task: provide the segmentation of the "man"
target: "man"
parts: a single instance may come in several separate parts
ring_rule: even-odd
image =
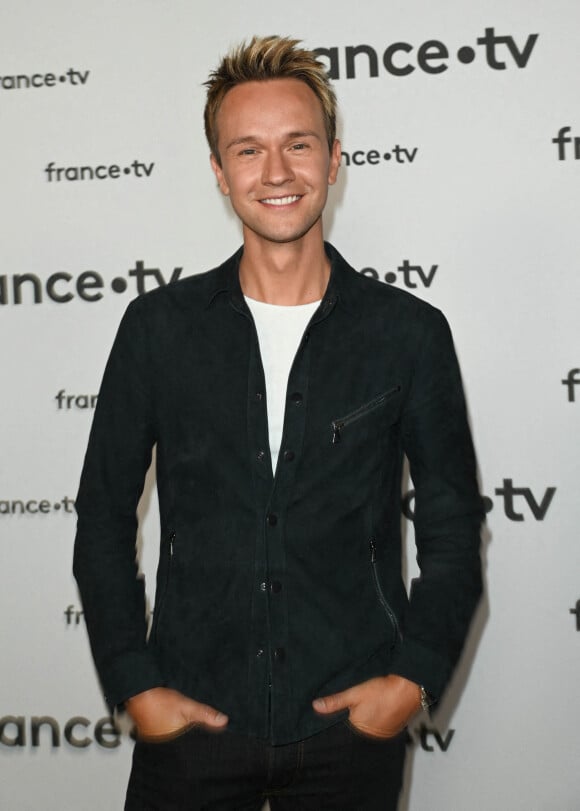
[[[269,798],[272,809],[395,809],[400,789],[408,719],[441,695],[457,660],[480,592],[479,529],[482,513],[460,379],[449,330],[441,313],[410,295],[357,274],[323,238],[321,216],[342,155],[335,134],[335,98],[322,65],[295,41],[270,36],[239,47],[210,75],[205,119],[212,169],[243,225],[243,248],[216,270],[188,278],[134,300],[124,316],[104,376],[79,490],[75,565],[95,660],[110,707],[125,705],[138,733],[125,809],[257,809]],[[135,570],[136,508],[155,444],[161,523],[161,543],[153,624],[147,639],[143,586]],[[400,488],[404,453],[408,456],[416,492],[415,529],[421,575],[408,598],[401,577]]]

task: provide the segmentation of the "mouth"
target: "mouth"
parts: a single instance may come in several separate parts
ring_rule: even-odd
[[[292,204],[296,202],[301,199],[302,195],[288,195],[290,196],[278,197],[266,198],[260,199],[260,203],[268,205],[279,206],[284,206]]]

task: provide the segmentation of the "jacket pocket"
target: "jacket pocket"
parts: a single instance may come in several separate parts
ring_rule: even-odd
[[[143,743],[158,746],[164,744],[170,744],[178,740],[186,735],[197,726],[191,722],[182,727],[169,733],[153,735],[142,735],[137,732],[137,741]]]
[[[172,530],[165,539],[164,546],[163,555],[161,563],[164,567],[165,571],[163,578],[159,578],[158,585],[159,593],[156,597],[155,602],[155,608],[153,621],[152,636],[153,641],[157,640],[158,630],[169,591],[173,564],[174,548],[176,533]]]
[[[338,444],[341,440],[342,431],[346,428],[379,408],[388,400],[401,391],[401,385],[398,385],[376,397],[361,406],[347,415],[338,419],[333,420],[331,424],[332,430],[332,444]]]
[[[391,647],[392,649],[400,641],[402,637],[398,621],[384,594],[380,581],[377,565],[377,553],[375,540],[373,536],[369,541],[370,555],[371,573],[374,587],[379,603],[390,623],[393,631],[393,641]]]

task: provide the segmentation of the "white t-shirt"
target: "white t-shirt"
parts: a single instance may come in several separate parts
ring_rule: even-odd
[[[321,301],[301,305],[289,306],[269,304],[245,297],[246,302],[252,314],[258,335],[261,358],[265,376],[269,441],[272,460],[272,468],[275,472],[281,444],[288,378],[295,355],[307,325]]]

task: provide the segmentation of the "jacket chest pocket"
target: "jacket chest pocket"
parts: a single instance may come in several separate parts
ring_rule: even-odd
[[[342,441],[343,435],[347,431],[355,430],[359,422],[372,415],[379,412],[386,404],[395,399],[401,390],[401,384],[395,386],[342,417],[332,420],[331,425],[332,432],[331,437],[332,444],[338,444]]]

